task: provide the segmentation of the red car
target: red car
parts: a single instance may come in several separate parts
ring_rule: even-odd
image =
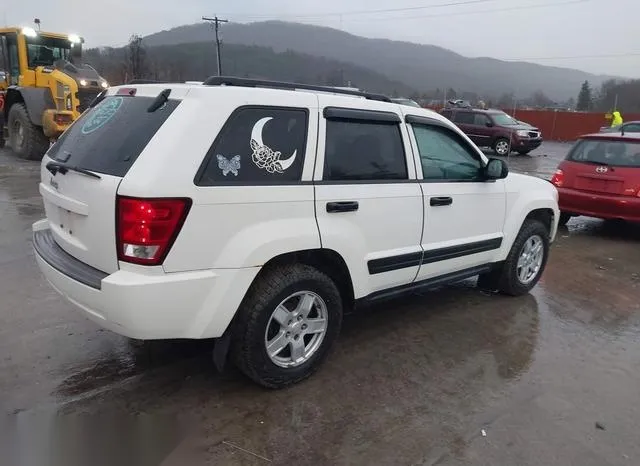
[[[571,217],[582,215],[605,219],[620,219],[640,223],[640,133],[601,133],[584,136],[578,140],[553,176],[551,182],[557,187],[559,194],[559,204],[561,212],[560,225],[566,224]]]

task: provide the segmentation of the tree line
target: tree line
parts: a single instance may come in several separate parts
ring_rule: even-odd
[[[508,91],[499,96],[489,96],[450,88],[446,89],[417,90],[367,68],[330,59],[289,51],[278,53],[267,47],[224,44],[222,57],[223,75],[279,80],[321,85],[358,87],[364,90],[382,93],[396,97],[408,97],[424,105],[441,105],[447,100],[460,99],[475,103],[482,101],[489,107],[508,109],[513,108],[554,108],[575,109],[581,111],[610,111],[617,104],[617,108],[624,112],[640,112],[640,80],[630,81],[609,80],[603,84],[599,90],[594,91],[588,81],[582,84],[577,100],[572,98],[558,103],[550,98],[541,89],[524,98]],[[215,46],[209,42],[162,46],[146,47],[141,36],[133,34],[130,38],[128,45],[121,48],[88,49],[85,53],[85,59],[90,63],[112,84],[121,84],[137,78],[165,81],[201,81],[216,73]]]
[[[587,80],[583,83],[579,92],[576,106],[576,110],[581,111],[595,111],[608,112],[616,110],[631,113],[640,112],[640,80],[621,80],[611,79],[604,82],[598,90],[594,90]]]

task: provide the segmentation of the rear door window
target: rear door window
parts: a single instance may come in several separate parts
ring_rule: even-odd
[[[64,164],[104,174],[123,177],[127,172],[155,134],[180,103],[178,100],[168,100],[163,106],[152,112],[148,111],[156,97],[109,96],[93,108],[84,113],[58,140],[48,152],[48,156]]]
[[[408,178],[408,174],[403,142],[398,123],[374,121],[346,120],[327,120],[325,158],[323,180],[330,181],[358,180],[365,181],[394,180],[403,180]]]

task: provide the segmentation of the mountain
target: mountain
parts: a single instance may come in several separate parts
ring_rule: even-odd
[[[369,69],[352,64],[326,58],[288,51],[278,53],[267,47],[225,44],[222,63],[225,74],[243,77],[259,78],[310,84],[340,85],[344,82],[351,81],[351,85],[372,92],[394,95],[411,95],[416,91],[403,83],[396,81]],[[144,77],[165,81],[183,81],[187,80],[200,81],[216,73],[215,47],[210,41],[197,43],[187,43],[172,45],[145,46],[142,70]],[[90,63],[113,85],[128,81],[126,48],[103,48],[85,50],[85,59]]]
[[[275,21],[245,24],[228,23],[222,27],[224,44],[258,45],[273,48],[277,53],[289,50],[315,56],[320,56],[368,68],[423,92],[446,88],[477,93],[482,96],[498,96],[507,92],[514,92],[520,97],[526,97],[539,89],[555,100],[564,100],[575,96],[584,80],[589,80],[596,87],[608,78],[572,69],[546,66],[524,62],[511,62],[488,58],[468,58],[441,47],[389,40],[364,38],[331,28]],[[213,40],[213,33],[208,24],[201,23],[179,27],[147,36],[143,40],[148,46],[180,44]]]

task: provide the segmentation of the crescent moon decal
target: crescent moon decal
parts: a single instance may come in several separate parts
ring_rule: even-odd
[[[257,121],[254,126],[251,133],[251,139],[250,144],[253,150],[252,159],[259,168],[264,168],[270,173],[276,172],[281,173],[291,167],[295,160],[297,155],[297,149],[291,156],[286,159],[280,159],[281,153],[273,150],[264,144],[262,135],[264,127],[274,117],[266,117]]]
[[[273,119],[273,117],[267,117],[261,119],[257,121],[252,130],[251,139],[255,140],[260,146],[263,146],[262,132],[264,127],[266,123]]]

